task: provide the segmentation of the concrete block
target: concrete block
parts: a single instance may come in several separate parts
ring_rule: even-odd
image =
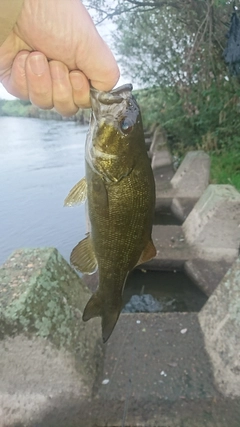
[[[156,151],[153,156],[152,161],[152,167],[155,180],[156,190],[157,195],[160,188],[162,188],[160,189],[166,188],[166,184],[170,185],[170,181],[172,178],[174,174],[174,170],[173,166],[172,157],[168,150],[163,150],[159,151]]]
[[[157,226],[153,226],[153,230],[152,235],[154,244],[156,248],[157,252],[156,256],[150,261],[138,267],[141,268],[145,268],[151,270],[171,270],[178,269],[180,270],[184,268],[184,264],[191,256],[191,247],[186,241],[183,232],[182,227],[173,225],[167,226],[155,225]]]
[[[150,137],[146,137],[146,134],[145,137],[145,143],[147,151],[149,150],[152,142],[152,138]]]
[[[171,181],[173,188],[177,189],[179,197],[183,196],[187,198],[191,197],[192,198],[198,199],[206,188],[209,182],[210,168],[210,159],[208,155],[202,151],[192,151],[187,153],[182,162]]]
[[[233,186],[210,185],[196,204],[182,226],[167,226],[157,225],[153,227],[153,241],[157,250],[157,254],[154,259],[144,264],[144,268],[148,269],[159,270],[184,269],[188,275],[199,287],[207,296],[211,295],[229,268],[238,256],[240,244],[240,194]],[[169,199],[161,199],[162,205],[167,209],[167,202],[164,206],[162,201],[169,202]],[[178,206],[179,211],[184,215],[184,211]]]
[[[204,335],[206,348],[211,359],[214,370],[215,381],[219,390],[226,396],[236,396],[240,397],[240,258],[238,258],[229,270],[217,288],[211,296],[206,304],[198,315],[200,324]]]
[[[84,307],[90,296],[89,291],[75,272],[56,250],[51,247],[41,249],[24,249],[15,251],[12,255],[0,269],[0,421],[0,426],[14,426],[18,424],[29,426],[37,425],[37,420],[50,411],[58,411],[64,399],[83,401],[91,396],[93,385],[102,361],[102,353],[101,332],[99,319],[95,319],[91,322],[84,324],[81,318]]]
[[[240,194],[233,186],[227,185],[209,185],[207,189],[197,203],[187,218],[183,225],[183,230],[188,243],[192,244],[197,247],[200,253],[208,254],[210,259],[222,258],[234,261],[238,255],[240,240]]]
[[[179,220],[184,221],[187,217],[206,188],[209,182],[210,166],[210,159],[208,155],[201,151],[195,151],[191,152],[188,152],[175,174],[172,173],[171,180],[168,179],[169,175],[163,180],[159,178],[159,172],[161,168],[153,167],[156,185],[156,210],[159,211],[169,209]],[[153,154],[153,162],[155,156],[160,156],[161,151]],[[172,168],[174,172],[173,165],[168,165],[168,168]]]
[[[144,135],[145,139],[150,138],[152,139],[153,133],[153,131],[148,130],[144,130]]]
[[[169,151],[167,145],[167,141],[165,133],[159,126],[155,131],[152,138],[152,142],[149,151],[149,155],[152,160],[152,166],[155,179],[156,185],[162,187],[162,184],[165,185],[165,183],[170,181],[174,175],[173,160],[172,156]]]
[[[183,223],[193,208],[197,200],[196,198],[178,197],[174,197],[171,202],[170,209],[173,214],[177,219]]]
[[[212,260],[210,261],[205,257],[204,259],[198,258],[194,258],[193,255],[193,259],[189,259],[184,265],[184,269],[186,273],[197,286],[209,297],[217,287],[233,263],[228,261],[222,258],[216,261]]]
[[[169,151],[167,150],[162,150],[154,153],[152,160],[152,165],[153,171],[160,168],[172,166],[172,157]],[[173,171],[173,168],[172,169]]]
[[[164,149],[162,148],[166,148],[167,142],[167,138],[164,130],[159,126],[157,127],[156,127],[153,134],[152,141],[150,148],[150,152],[151,158],[155,152]]]
[[[107,343],[104,362],[104,367],[96,385],[96,392],[93,405],[99,405],[98,418],[93,425],[101,427],[105,426],[178,427],[239,427],[240,406],[238,401],[223,399],[215,386],[211,363],[208,355],[204,347],[204,339],[196,313],[158,313],[152,314],[138,313],[136,314],[122,314],[110,339]]]

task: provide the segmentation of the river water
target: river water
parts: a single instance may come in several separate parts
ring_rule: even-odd
[[[0,127],[1,131],[0,148],[0,266],[16,248],[25,247],[56,247],[68,261],[71,250],[85,235],[85,209],[83,205],[72,208],[63,207],[64,199],[74,184],[84,176],[84,149],[86,133],[88,128],[79,125],[74,122],[60,121],[45,121],[37,119],[5,117],[0,117]]]

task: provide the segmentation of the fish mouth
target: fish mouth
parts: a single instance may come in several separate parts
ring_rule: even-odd
[[[124,110],[124,104],[126,108],[128,103],[132,98],[132,91],[133,87],[132,84],[125,84],[109,92],[99,91],[97,89],[91,88],[90,91],[91,104],[94,115],[96,119],[101,118],[108,116],[115,117],[119,114],[120,110]],[[122,104],[122,106],[119,105]]]
[[[90,90],[91,100],[93,101],[97,101],[103,104],[108,105],[117,104],[121,103],[124,98],[126,98],[127,93],[132,92],[133,87],[131,83],[129,84],[125,84],[109,92],[99,91],[97,89],[91,88]],[[124,96],[120,96],[124,94],[126,95]]]

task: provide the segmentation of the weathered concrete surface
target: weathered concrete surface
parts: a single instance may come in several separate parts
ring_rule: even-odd
[[[169,151],[165,150],[160,150],[162,151],[158,151],[153,154],[152,163],[152,167],[154,172],[156,172],[156,169],[160,169],[166,167],[171,167],[173,173],[173,169],[172,166],[173,160],[171,155]]]
[[[165,150],[167,146],[167,139],[165,131],[159,126],[157,126],[154,130],[153,132],[152,141],[149,151],[151,157],[158,151],[162,151],[163,149]]]
[[[157,250],[157,254],[154,259],[139,268],[159,270],[180,269],[184,270],[206,295],[210,296],[238,256],[240,244],[240,194],[234,187],[226,185],[209,185],[187,218],[182,226],[163,226],[159,225],[153,226],[153,241]]]
[[[210,170],[210,158],[205,152],[201,151],[191,151],[187,153],[171,181],[172,187],[178,189],[178,193],[179,197],[183,197],[189,198],[194,197],[197,199],[200,197],[207,186],[209,182]]]
[[[156,211],[171,211],[179,220],[183,222],[191,211],[194,205],[200,197],[207,186],[209,182],[210,170],[210,159],[208,155],[202,151],[196,151],[188,152],[176,172],[173,163],[173,159],[168,147],[166,134],[159,125],[155,130],[152,137],[152,142],[149,151],[149,155],[152,160],[152,165],[156,186]],[[149,146],[149,137],[147,141]]]
[[[34,427],[36,422],[44,418],[45,414],[56,411],[60,408],[64,399],[83,400],[89,399],[91,393],[92,379],[89,374],[89,383],[87,383],[87,375],[83,376],[76,365],[76,359],[72,353],[63,349],[59,350],[45,339],[38,337],[32,337],[28,338],[23,333],[13,338],[7,338],[0,343],[0,427],[12,427],[17,425]]]
[[[207,255],[208,259],[215,260],[221,258],[227,260],[234,261],[238,255],[240,240],[240,194],[233,186],[227,185],[209,185],[207,189],[197,203],[186,220],[183,225],[183,230],[188,243],[194,245],[201,255]]]
[[[0,269],[0,415],[0,426],[14,426],[18,424],[31,426],[47,412],[54,410],[61,405],[61,399],[86,399],[91,396],[92,388],[102,360],[101,332],[98,318],[90,324],[82,322],[81,318],[83,309],[90,295],[88,289],[69,265],[61,256],[56,249],[47,249],[26,249],[15,251],[12,255]]]
[[[193,256],[192,249],[191,245],[187,244],[183,231],[182,226],[170,225],[168,226],[160,225],[153,226],[152,235],[154,244],[156,248],[157,252],[156,256],[150,261],[139,266],[139,268],[143,268],[157,270],[165,270],[184,269],[184,263]]]
[[[149,150],[152,142],[152,138],[148,136],[147,137],[145,133],[144,137],[145,135],[145,143],[147,150]]]
[[[217,386],[222,393],[227,396],[236,396],[240,397],[240,257],[235,262],[232,267],[227,273],[204,307],[199,314],[199,321],[204,334],[206,347],[211,359],[214,369],[214,375]]]
[[[175,173],[173,165],[173,160],[167,145],[167,139],[165,133],[161,127],[157,127],[154,132],[152,137],[152,141],[149,150],[149,156],[152,160],[151,162],[155,179],[156,185],[159,181],[164,187],[167,182],[167,186]]]
[[[216,386],[210,359],[204,345],[204,338],[198,318],[202,326],[201,314],[194,313],[122,314],[102,354],[99,344],[101,333],[98,320],[93,319],[84,325],[79,316],[69,316],[68,312],[76,314],[76,309],[81,312],[89,295],[76,274],[59,255],[55,249],[47,250],[25,251],[26,262],[23,270],[24,251],[18,251],[4,266],[4,274],[0,269],[2,289],[6,286],[5,278],[9,279],[8,296],[2,298],[2,340],[0,344],[0,427],[86,427],[121,426],[124,420],[125,426],[190,427],[239,427],[240,417],[240,397],[237,393],[233,396],[223,395],[221,388]],[[66,318],[57,321],[52,319],[52,332],[46,332],[46,326],[39,328],[38,322],[47,324],[43,317],[49,317],[44,307],[53,300],[63,311],[68,320],[67,326],[69,333],[57,338],[55,325],[61,330]],[[11,312],[18,313],[7,321],[8,331],[3,325],[6,325],[6,310],[13,305],[17,304]],[[28,316],[28,310],[18,309],[20,297],[18,291],[22,296],[22,306],[34,308]],[[238,304],[233,304],[229,312],[238,319]],[[27,325],[26,319],[31,319],[36,307],[38,321]],[[237,288],[234,284],[234,294],[229,295],[229,302],[237,301]],[[35,303],[41,294],[41,311],[37,309],[38,305],[32,306],[33,292]],[[218,309],[217,300],[207,311],[208,316]],[[10,277],[8,272],[11,265],[13,269]],[[230,335],[230,328],[222,333]],[[208,323],[208,318],[204,314],[202,318]],[[226,316],[227,321],[222,322],[223,327],[230,319]],[[81,341],[78,352],[77,340]],[[38,279],[42,274],[46,280]],[[239,263],[235,271],[239,273]],[[20,283],[20,287],[16,289],[16,283]],[[231,341],[232,349],[236,343]],[[240,341],[236,334],[237,345]],[[36,270],[32,265],[36,261]],[[211,330],[208,339],[211,341]],[[70,310],[65,310],[65,304]]]
[[[232,260],[227,260],[220,258],[218,261],[208,260],[206,256],[204,259],[199,258],[191,259],[184,263],[184,270],[190,279],[208,296],[210,296],[219,284],[222,279],[232,265]]]
[[[94,425],[99,426],[121,426],[124,418],[125,426],[192,427],[239,427],[240,413],[240,399],[225,401],[215,386],[211,364],[204,348],[203,336],[196,313],[147,314],[143,313],[134,315],[128,314],[121,315],[117,325],[106,346],[103,372],[97,384],[93,404],[99,403],[100,408],[99,418],[95,420]]]
[[[239,427],[240,413],[240,398],[225,398],[215,386],[211,363],[208,355],[204,347],[204,340],[198,320],[197,314],[192,313],[152,314],[141,314],[134,315],[128,314],[121,315],[114,331],[105,347],[105,355],[103,369],[96,381],[93,394],[91,400],[83,400],[69,399],[62,395],[61,404],[57,408],[47,412],[41,420],[32,424],[26,424],[36,427],[104,427],[128,426],[137,427]]]
[[[176,217],[183,221],[184,221],[193,208],[195,204],[206,188],[209,182],[210,166],[210,160],[208,155],[201,151],[195,151],[191,152],[188,152],[178,169],[172,178],[170,182],[162,181],[156,176],[156,210],[163,210],[170,209]]]

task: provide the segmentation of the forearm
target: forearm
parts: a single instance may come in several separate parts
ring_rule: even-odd
[[[21,10],[22,6],[24,0],[0,0],[0,47],[10,33],[16,22],[19,14]]]

